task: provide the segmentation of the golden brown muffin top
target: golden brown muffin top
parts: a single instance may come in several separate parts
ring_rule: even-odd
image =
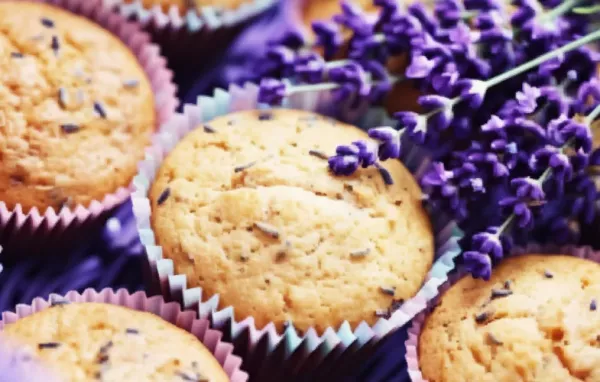
[[[394,301],[413,297],[421,286],[432,263],[434,252],[434,238],[428,217],[421,204],[421,191],[410,172],[398,161],[388,161],[384,164],[394,180],[394,185],[386,186],[376,168],[360,169],[350,177],[335,176],[330,173],[325,155],[334,153],[337,145],[368,138],[364,132],[355,127],[308,112],[293,110],[278,110],[271,113],[246,111],[218,118],[192,132],[181,141],[163,162],[150,192],[152,204],[152,225],[165,256],[174,260],[176,273],[187,275],[189,287],[202,286],[206,296],[220,294],[221,307],[234,306],[237,319],[253,316],[259,328],[273,321],[280,330],[289,319],[301,332],[312,326],[321,332],[346,320],[355,328],[363,320],[371,324],[377,321],[376,311],[386,311]]]
[[[441,303],[427,319],[419,340],[419,361],[424,378],[432,382],[473,381],[485,382],[534,381],[539,382],[600,381],[600,271],[600,265],[591,261],[567,256],[527,255],[506,259],[496,268],[489,282],[466,277],[456,283],[441,297]]]
[[[35,207],[45,211],[48,206],[57,209],[64,205],[73,206],[80,203],[86,206],[94,199],[100,200],[107,194],[129,185],[136,172],[137,161],[141,160],[156,123],[153,94],[148,79],[134,56],[120,40],[99,26],[83,18],[46,4],[25,2],[0,2],[0,164],[0,200],[12,208],[19,202],[25,211]]]
[[[235,9],[244,4],[253,0],[141,0],[141,2],[147,10],[159,5],[163,12],[168,12],[173,7],[179,10],[180,14],[184,14],[187,10],[194,9],[200,9],[203,7],[211,7],[225,9]],[[139,0],[126,0],[125,3],[132,3]]]
[[[98,381],[113,382],[134,381],[138,382],[191,381],[208,381],[213,382],[228,381],[228,377],[210,351],[193,335],[150,313],[141,312],[114,305],[97,303],[79,303],[56,306],[28,316],[6,326],[4,332],[9,338],[13,338],[28,346],[50,367],[67,381]]]

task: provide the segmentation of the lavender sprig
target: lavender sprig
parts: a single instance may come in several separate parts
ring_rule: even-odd
[[[514,197],[506,198],[500,202],[506,206],[510,206],[512,210],[510,214],[499,227],[492,227],[485,231],[473,235],[471,249],[462,255],[467,269],[475,278],[490,279],[493,261],[499,261],[503,257],[505,250],[501,237],[508,234],[511,227],[516,224],[520,229],[532,225],[532,213],[528,207],[543,202],[546,197],[543,186],[556,172],[553,167],[549,167],[537,178],[521,178],[513,179],[511,183],[516,189]],[[589,130],[592,123],[600,114],[600,104],[586,117],[583,125]],[[558,148],[557,155],[565,155],[568,150],[573,147],[576,138],[571,138]]]
[[[569,43],[564,46],[530,61],[515,68],[484,81],[477,80],[463,81],[461,85],[463,90],[460,95],[450,99],[445,97],[434,95],[421,96],[418,103],[425,109],[425,115],[412,112],[405,112],[397,113],[396,117],[401,121],[400,136],[406,130],[409,136],[422,145],[430,129],[440,131],[445,130],[452,122],[454,106],[462,102],[468,103],[471,110],[476,109],[482,104],[486,94],[492,87],[496,86],[545,62],[595,40],[600,39],[600,30]],[[339,153],[330,160],[330,170],[339,175],[349,175],[349,168],[356,170],[358,166],[347,167],[347,154],[340,155]],[[361,152],[355,153],[357,163],[372,163],[360,157]],[[388,145],[387,141],[382,141],[379,146]],[[364,155],[371,156],[374,152],[369,152]],[[391,139],[397,137],[390,135],[386,135]],[[527,123],[523,119],[522,124]]]
[[[400,156],[402,139],[431,148],[434,163],[422,179],[428,204],[451,215],[466,233],[473,246],[485,248],[489,256],[465,261],[474,273],[485,273],[510,247],[513,241],[520,243],[529,235],[551,236],[555,240],[579,240],[580,231],[594,218],[598,193],[594,184],[600,184],[600,149],[590,155],[591,143],[588,127],[574,119],[574,115],[588,115],[600,101],[600,84],[596,71],[600,56],[583,45],[599,39],[598,29],[589,34],[597,20],[574,13],[573,9],[589,6],[589,0],[545,0],[540,4],[522,0],[513,1],[510,23],[506,23],[505,5],[498,0],[441,0],[436,3],[436,21],[420,3],[402,10],[394,0],[373,0],[382,10],[374,24],[366,24],[355,9],[337,21],[353,30],[343,44],[349,55],[335,70],[337,81],[331,81],[329,63],[320,58],[310,57],[310,44],[296,52],[288,84],[298,92],[317,90],[322,83],[340,98],[368,99],[374,106],[390,92],[391,84],[377,80],[388,77],[386,66],[388,57],[403,55],[408,64],[399,80],[411,80],[425,95],[418,98],[420,109],[395,113],[398,127],[378,128],[369,134],[375,142],[357,142],[341,147],[329,161],[331,171],[346,176],[365,166],[381,167],[380,162]],[[288,93],[285,86],[272,100],[280,102]],[[552,171],[541,187],[537,182],[548,168]],[[505,228],[506,216],[514,215]],[[386,110],[394,105],[394,101],[386,103]],[[515,98],[507,99],[506,94],[516,94]],[[475,210],[479,219],[471,219]]]

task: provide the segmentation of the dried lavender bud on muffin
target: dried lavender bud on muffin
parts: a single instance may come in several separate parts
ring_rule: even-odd
[[[112,381],[116,382],[129,381],[228,381],[228,377],[210,351],[193,335],[150,313],[137,311],[115,305],[96,303],[79,303],[75,304],[61,304],[26,317],[6,326],[3,332],[9,337],[28,345],[50,367],[68,381]]]
[[[189,287],[201,286],[206,296],[220,294],[221,307],[234,306],[237,320],[252,316],[259,328],[273,321],[280,331],[289,320],[301,331],[314,327],[321,332],[346,320],[355,328],[362,321],[372,324],[398,306],[400,300],[413,297],[420,288],[432,263],[434,252],[434,238],[428,217],[422,206],[421,190],[410,172],[398,161],[385,161],[385,174],[392,177],[394,185],[386,185],[383,175],[375,168],[361,169],[349,177],[335,176],[328,171],[327,156],[333,154],[339,142],[369,139],[364,132],[355,127],[308,112],[293,110],[277,110],[271,112],[245,111],[218,118],[194,130],[179,143],[163,162],[150,191],[152,214],[151,221],[158,244],[162,246],[164,256],[173,259],[176,273],[187,275]]]
[[[158,6],[165,12],[168,12],[173,7],[178,10],[183,14],[188,10],[199,9],[203,7],[211,7],[219,9],[235,9],[243,4],[248,3],[249,0],[141,0],[141,2],[146,9],[149,9]],[[125,0],[126,3],[130,3],[139,2],[139,0]]]
[[[0,382],[57,382],[61,381],[44,366],[38,358],[34,356],[33,352],[16,341],[9,340],[4,336],[0,336]]]
[[[44,211],[49,207],[58,209],[65,205],[72,207],[78,204],[86,206],[93,200],[100,200],[106,195],[129,185],[136,171],[138,161],[142,159],[156,123],[153,94],[148,79],[134,56],[124,44],[109,32],[88,20],[52,6],[40,3],[0,1],[0,163],[0,200],[13,209],[19,202],[25,212],[34,207]]]
[[[419,340],[419,362],[424,378],[432,382],[473,381],[489,382],[518,381],[600,381],[600,312],[597,305],[600,300],[600,265],[591,261],[567,256],[527,255],[507,259],[495,269],[489,282],[466,277],[457,282],[441,298],[441,303],[427,319]]]

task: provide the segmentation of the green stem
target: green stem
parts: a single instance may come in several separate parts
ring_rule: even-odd
[[[596,119],[600,114],[600,104],[594,108],[586,118],[584,122],[585,125],[591,127],[591,125]]]
[[[514,220],[516,216],[513,214],[511,214],[504,222],[499,228],[497,232],[496,233],[497,236],[501,236],[504,232],[511,224]]]
[[[290,85],[286,90],[286,95],[291,95],[297,93],[314,92],[332,90],[340,87],[339,83],[328,82],[324,83],[313,84],[295,85]],[[405,79],[403,76],[390,76],[389,81],[393,84],[397,83]],[[369,82],[369,84],[377,84],[383,81],[376,81],[374,82]]]
[[[486,81],[486,85],[488,89],[506,80],[523,73],[551,59],[599,39],[600,39],[600,30],[591,33],[574,41],[552,51],[538,57],[513,69],[496,76]]]
[[[583,0],[569,0],[564,2],[550,11],[542,14],[538,20],[540,23],[544,23],[562,15],[566,13],[582,1]]]

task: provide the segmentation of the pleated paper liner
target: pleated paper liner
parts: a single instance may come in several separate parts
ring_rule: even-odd
[[[4,247],[6,256],[16,257],[26,253],[30,254],[39,253],[58,252],[73,247],[90,233],[99,232],[106,219],[114,209],[129,198],[131,191],[131,187],[118,189],[101,200],[95,200],[86,206],[82,205],[57,211],[51,207],[42,212],[35,208],[24,212],[19,204],[13,209],[8,208],[6,204],[0,201],[0,242]],[[141,30],[135,23],[128,22],[122,17],[103,8],[100,0],[51,0],[37,2],[52,4],[87,18],[107,29],[125,43],[137,58],[150,81],[154,93],[157,118],[157,128],[170,119],[179,103],[175,95],[177,90],[172,81],[173,73],[166,67],[166,61],[160,54],[160,47],[151,43],[149,35]]]
[[[161,46],[170,66],[174,69],[177,75],[183,78],[202,71],[212,64],[216,58],[228,48],[230,44],[243,28],[256,16],[261,14],[275,4],[279,0],[247,0],[236,9],[221,9],[214,6],[205,6],[198,9],[191,9],[183,13],[173,4],[166,13],[159,4],[149,9],[144,7],[142,0],[125,1],[121,0],[102,0],[106,8],[111,9],[129,19],[139,22],[145,30],[152,34],[153,40]],[[215,5],[220,2],[215,0]]]
[[[222,333],[216,330],[210,329],[210,322],[206,319],[197,319],[194,311],[182,311],[178,303],[166,303],[161,296],[148,297],[144,292],[129,293],[124,288],[116,291],[107,288],[99,292],[92,289],[87,289],[81,293],[72,291],[63,296],[53,295],[47,300],[40,298],[34,299],[30,305],[18,304],[14,312],[3,312],[0,324],[0,331],[8,324],[13,323],[22,318],[51,307],[51,301],[68,301],[74,303],[106,303],[121,306],[140,311],[153,313],[168,322],[196,336],[214,356],[226,372],[232,382],[245,382],[249,375],[240,369],[242,361],[239,357],[233,354],[233,345],[222,341]]]
[[[437,298],[430,301],[426,309],[419,313],[411,323],[408,329],[408,338],[405,343],[406,349],[406,362],[408,366],[408,373],[411,382],[428,382],[423,376],[420,369],[418,353],[418,344],[422,328],[429,313],[431,313],[437,302],[449,288],[461,279],[469,274],[463,270],[459,270],[451,274],[447,282],[440,286],[440,292]],[[600,264],[600,252],[590,247],[562,246],[564,247],[550,245],[530,244],[522,248],[515,248],[512,252],[510,256],[517,256],[527,254],[544,254],[553,255],[558,254],[569,255],[590,260]]]
[[[234,318],[234,307],[219,308],[219,295],[203,295],[202,288],[188,288],[185,275],[175,274],[172,260],[163,258],[162,249],[156,244],[150,223],[151,211],[148,190],[162,161],[182,137],[201,124],[219,116],[238,111],[257,108],[258,86],[248,83],[244,88],[233,86],[228,91],[216,90],[213,97],[199,97],[197,105],[185,105],[183,113],[176,115],[164,128],[158,139],[158,144],[140,165],[140,172],[134,181],[135,190],[132,196],[133,210],[136,217],[141,240],[146,249],[151,285],[156,293],[162,293],[167,299],[181,302],[185,309],[196,309],[202,318],[209,317],[214,326],[223,331],[228,339],[232,341],[244,359],[245,368],[255,380],[275,379],[277,369],[282,378],[317,370],[326,358],[329,363],[335,361],[339,364],[351,364],[368,355],[383,337],[403,326],[427,306],[427,302],[436,296],[438,287],[446,281],[448,272],[454,268],[454,260],[460,253],[458,242],[462,235],[453,222],[438,214],[429,214],[436,234],[436,254],[435,261],[422,287],[414,297],[408,300],[388,319],[380,319],[373,327],[363,322],[353,331],[347,321],[336,328],[330,328],[320,335],[312,328],[299,336],[291,326],[281,335],[272,323],[261,329],[256,328],[253,317],[238,322]],[[364,106],[354,109],[331,102],[329,92],[294,96],[286,107],[314,111],[349,121],[364,129],[391,123],[383,110],[370,110]],[[416,178],[420,177],[428,162],[427,154],[407,141],[403,143],[403,162]]]

